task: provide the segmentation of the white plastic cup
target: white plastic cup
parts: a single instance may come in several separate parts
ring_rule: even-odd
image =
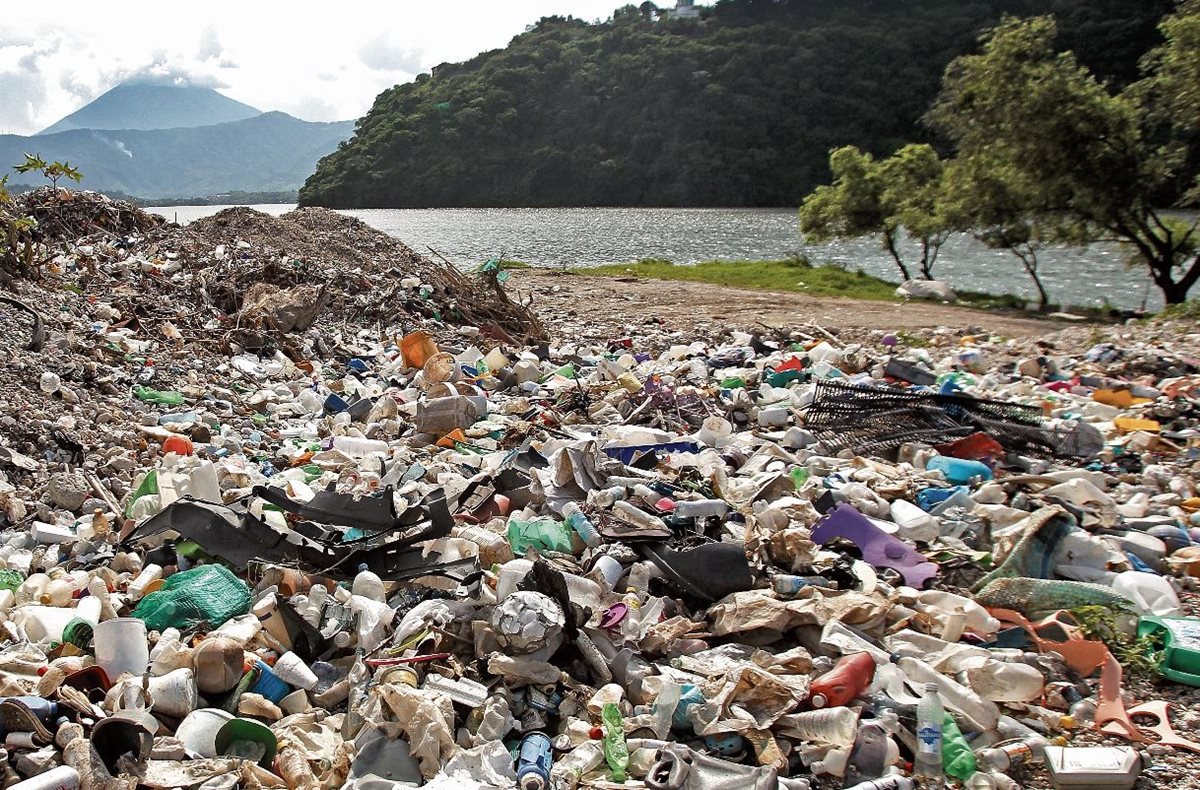
[[[614,590],[618,581],[624,573],[624,568],[620,562],[614,558],[608,555],[601,555],[594,560],[593,571],[597,572],[605,581],[609,590]]]
[[[305,690],[301,689],[290,693],[282,698],[279,703],[280,708],[286,715],[292,715],[306,712],[312,708]]]
[[[136,618],[118,618],[98,623],[94,630],[94,641],[97,664],[103,668],[110,679],[115,680],[125,672],[139,677],[145,672],[149,659],[149,647],[147,641],[147,631],[144,621]]]
[[[194,674],[191,669],[183,667],[157,677],[151,677],[148,682],[148,687],[154,701],[152,710],[156,713],[176,717],[183,717],[194,711],[198,703],[198,694]]]
[[[315,688],[319,681],[315,674],[307,664],[297,655],[290,651],[280,656],[273,667],[273,671],[276,676],[293,687],[308,690]]]
[[[215,736],[222,726],[234,717],[233,713],[213,708],[202,708],[194,711],[187,715],[176,730],[175,737],[183,743],[185,750],[191,757],[199,759],[210,759],[216,757]]]

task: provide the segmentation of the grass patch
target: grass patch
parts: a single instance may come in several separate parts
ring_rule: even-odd
[[[570,270],[575,274],[605,276],[633,276],[650,279],[702,282],[733,288],[752,290],[767,290],[802,293],[814,296],[838,296],[858,299],[895,302],[901,300],[894,295],[897,285],[859,271],[853,272],[831,266],[813,266],[800,257],[781,260],[753,261],[711,261],[690,265],[675,265],[670,261],[658,259],[645,259],[629,264],[614,264]]]
[[[1192,299],[1179,304],[1171,305],[1165,307],[1153,317],[1156,320],[1189,320],[1193,321],[1200,320],[1200,299]]]
[[[534,268],[529,264],[521,261],[513,260],[500,260],[500,268],[503,270],[520,270]]]

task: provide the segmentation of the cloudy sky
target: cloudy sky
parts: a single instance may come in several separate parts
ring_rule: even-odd
[[[0,19],[0,133],[30,134],[46,127],[128,78],[147,77],[206,85],[265,111],[278,109],[307,120],[324,121],[357,118],[368,109],[374,97],[386,87],[409,80],[438,63],[460,61],[485,50],[501,47],[540,17],[557,14],[589,19],[607,18],[622,0],[343,0],[336,2],[245,0],[206,0],[200,3],[76,0],[9,0]],[[660,0],[659,6],[675,5],[673,0]]]

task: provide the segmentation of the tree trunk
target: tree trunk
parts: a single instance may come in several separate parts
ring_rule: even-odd
[[[1042,282],[1037,272],[1037,268],[1038,264],[1036,254],[1031,250],[1023,253],[1015,248],[1010,248],[1014,255],[1019,258],[1026,272],[1029,276],[1034,284],[1039,296],[1039,310],[1044,310],[1048,303],[1048,295]]]
[[[932,261],[930,255],[930,243],[928,237],[922,240],[922,253],[920,263],[921,274],[923,279],[932,281],[934,279],[932,275]]]
[[[892,233],[884,231],[884,244],[886,249],[890,253],[898,268],[905,282],[912,279],[908,269],[902,260],[895,245],[895,240]]]

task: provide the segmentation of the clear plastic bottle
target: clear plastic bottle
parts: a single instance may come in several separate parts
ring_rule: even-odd
[[[858,720],[858,712],[846,707],[835,707],[793,714],[783,717],[780,721],[784,728],[784,733],[803,740],[816,741],[837,746],[848,746],[854,743]]]
[[[1040,736],[1033,736],[1016,740],[1000,743],[993,747],[984,749],[979,752],[979,758],[990,771],[1005,772],[1016,764],[1038,760],[1044,755],[1047,743],[1046,739]]]
[[[1093,700],[1087,698],[1083,698],[1072,704],[1069,710],[1069,715],[1076,727],[1086,728],[1095,722],[1096,704]]]
[[[554,764],[551,770],[551,783],[554,790],[574,790],[583,776],[599,767],[604,761],[605,756],[603,747],[599,741],[587,741],[577,747],[561,760]]]
[[[967,779],[964,785],[968,790],[1020,790],[1020,785],[1013,779],[1002,773],[991,773],[984,771],[978,771]]]
[[[578,534],[585,545],[589,547],[599,546],[603,539],[596,528],[582,511],[576,502],[568,502],[562,509],[562,513],[565,523]]]
[[[946,714],[940,696],[938,684],[930,682],[925,685],[924,694],[917,708],[917,751],[914,757],[914,775],[931,779],[939,779],[943,778],[942,749],[943,722]]]
[[[352,594],[380,602],[386,602],[386,590],[380,577],[368,569],[366,563],[359,566],[358,572],[353,581],[351,589]]]
[[[620,633],[628,642],[639,642],[642,636],[642,630],[641,601],[637,592],[633,587],[628,587],[622,602],[627,606],[626,613],[620,624]]]
[[[589,492],[588,497],[588,503],[599,507],[606,508],[612,507],[615,502],[625,500],[628,495],[626,489],[622,486],[614,486],[604,489],[596,489]]]

